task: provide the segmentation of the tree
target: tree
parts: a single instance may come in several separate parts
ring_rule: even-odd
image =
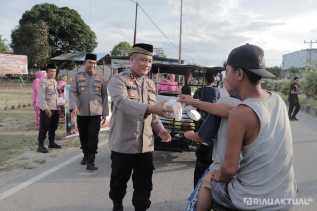
[[[9,49],[8,45],[6,44],[6,40],[2,38],[1,34],[0,36],[0,53],[3,53],[8,51]]]
[[[114,46],[111,52],[111,55],[114,56],[127,56],[130,49],[131,51],[132,47],[128,42],[124,41],[122,42],[121,42]]]
[[[28,23],[21,26],[19,30],[14,31],[12,34],[12,39],[16,40],[14,44],[11,45],[13,49],[16,54],[24,54],[28,55],[28,62],[31,67],[37,66],[40,67],[44,67],[47,62],[48,58],[49,58],[48,27],[46,23],[42,21],[36,24]],[[26,48],[25,43],[29,44]]]
[[[30,38],[28,42],[19,41],[25,39],[25,33],[33,30],[35,31],[40,22],[44,22],[48,28],[48,36],[47,36],[49,51],[48,58],[54,56],[74,50],[79,51],[90,52],[94,50],[97,45],[95,33],[90,28],[82,19],[78,12],[67,7],[58,7],[53,4],[39,4],[32,7],[32,9],[25,12],[19,21],[19,25],[12,33],[12,47],[15,53],[18,49],[21,52],[29,52],[29,43],[32,42]],[[26,54],[30,57],[32,55]],[[29,27],[33,26],[33,28]]]

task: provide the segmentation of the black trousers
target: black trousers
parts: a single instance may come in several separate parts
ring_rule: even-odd
[[[297,113],[300,111],[300,106],[299,102],[298,97],[290,97],[289,100],[289,110],[288,114],[290,119],[295,118],[296,118]]]
[[[198,146],[196,153],[196,161],[194,173],[194,186],[195,188],[199,180],[210,165],[212,162],[212,152],[213,148],[212,146],[200,145]]]
[[[38,142],[39,146],[44,146],[44,140],[45,142],[47,131],[48,133],[48,137],[50,145],[51,144],[55,143],[55,132],[58,126],[59,117],[59,113],[58,110],[52,110],[52,116],[50,117],[47,116],[45,112],[46,111],[41,110],[40,113],[40,124],[38,138]]]
[[[81,148],[84,154],[95,154],[97,153],[98,141],[98,137],[100,129],[101,116],[77,116],[77,125],[79,133]]]
[[[110,191],[109,195],[112,200],[114,204],[121,203],[126,193],[127,182],[130,178],[132,173],[133,189],[134,187],[132,202],[136,210],[145,210],[150,207],[151,202],[150,198],[152,187],[152,177],[154,168],[153,159],[153,152],[134,154],[127,154],[111,151],[111,162],[112,160],[111,168],[112,168],[110,184]]]

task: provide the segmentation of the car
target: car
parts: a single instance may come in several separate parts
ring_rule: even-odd
[[[221,67],[204,67],[196,65],[170,64],[166,64],[154,63],[152,67],[150,74],[150,78],[152,78],[156,84],[157,88],[157,100],[160,102],[174,100],[176,100],[177,96],[181,93],[181,88],[185,84],[186,76],[192,75],[192,79],[188,84],[191,88],[192,94],[197,88],[202,87],[205,83],[205,75],[207,71],[211,71],[216,74],[220,73],[224,69]],[[182,118],[179,121],[174,118],[168,118],[160,117],[162,123],[166,129],[170,131],[172,138],[171,142],[166,143],[161,141],[159,136],[155,135],[154,144],[155,142],[155,150],[160,151],[170,151],[177,152],[192,151],[196,151],[197,145],[194,141],[189,140],[184,137],[184,132],[189,130],[193,130],[197,131],[199,122],[189,117],[189,111],[195,109],[195,108],[187,106],[183,108]],[[160,81],[163,77],[161,76],[167,74],[174,74],[176,79],[175,81],[178,83],[178,89],[171,91],[166,90],[162,91],[160,89]]]

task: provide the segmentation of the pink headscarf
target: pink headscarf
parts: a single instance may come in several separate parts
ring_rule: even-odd
[[[35,79],[32,83],[32,103],[34,108],[37,107],[39,107],[39,103],[38,96],[40,85],[40,81],[45,78],[46,78],[46,71],[37,71],[35,74]]]

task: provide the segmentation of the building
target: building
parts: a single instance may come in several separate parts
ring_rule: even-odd
[[[282,69],[297,68],[316,67],[317,67],[317,49],[305,49],[303,50],[297,51],[283,55],[282,68]]]

